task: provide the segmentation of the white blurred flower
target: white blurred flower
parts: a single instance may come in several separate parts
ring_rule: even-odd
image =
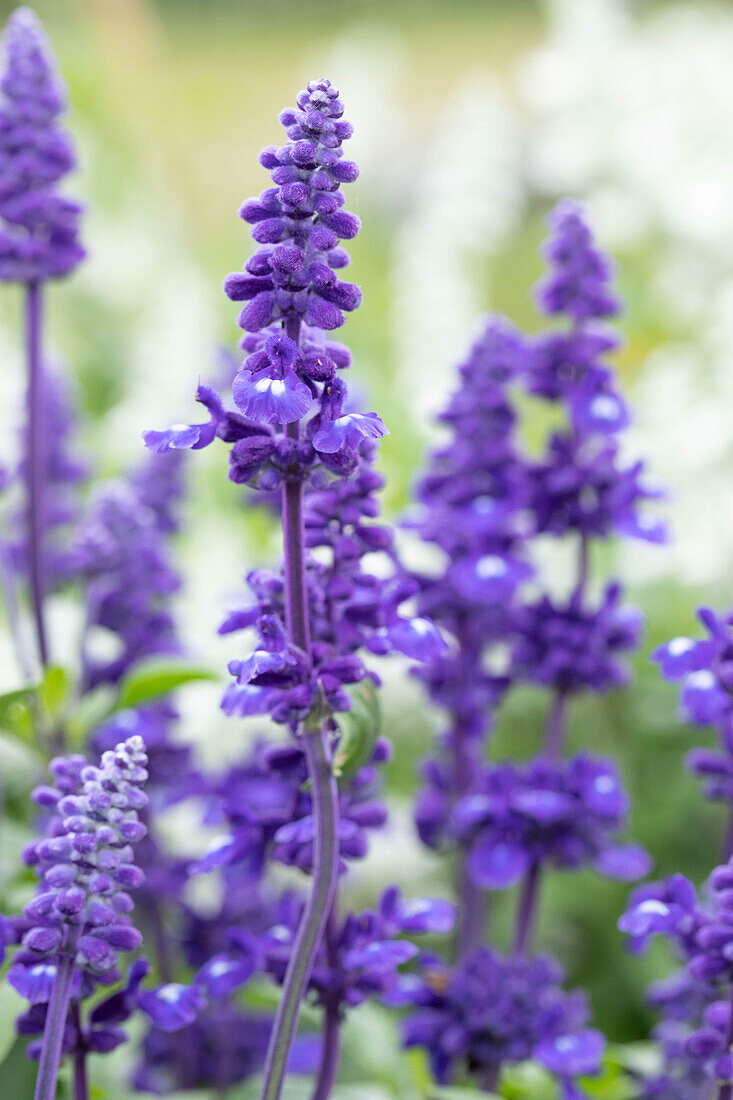
[[[448,98],[415,177],[415,189],[408,212],[399,229],[395,243],[392,273],[393,320],[396,358],[405,386],[414,397],[413,410],[420,419],[440,405],[451,382],[452,368],[479,316],[488,306],[475,268],[499,248],[516,226],[523,204],[524,191],[519,168],[519,130],[512,106],[500,88],[488,76],[473,74],[464,79]]]

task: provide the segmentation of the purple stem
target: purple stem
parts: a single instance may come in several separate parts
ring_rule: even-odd
[[[266,1060],[262,1100],[279,1100],[283,1085],[291,1046],[295,1035],[300,1009],[333,900],[338,866],[337,821],[337,791],[323,729],[304,733],[303,744],[311,780],[316,831],[312,890],[309,894],[290,957]]]
[[[487,1092],[494,1093],[498,1084],[500,1072],[500,1066],[493,1066],[482,1075],[481,1082],[482,1089]]]
[[[87,1069],[87,1056],[88,1052],[81,1022],[80,1005],[76,1002],[72,1004],[71,1013],[77,1036],[73,1067],[73,1094],[74,1100],[89,1100]]]
[[[26,648],[18,605],[15,574],[5,545],[0,544],[0,585],[2,589],[6,613],[19,670],[24,681],[30,685],[34,680],[33,662]]]
[[[27,538],[27,550],[32,606],[40,662],[44,668],[49,664],[49,655],[44,611],[45,569],[43,547],[44,479],[43,443],[44,418],[43,413],[43,386],[41,352],[42,306],[41,283],[32,280],[26,286],[27,420],[26,430]]]
[[[89,1100],[87,1069],[86,1061],[87,1053],[85,1050],[80,1050],[75,1053],[74,1061],[73,1082],[74,1096],[74,1100]]]
[[[456,957],[460,960],[464,958],[479,946],[486,925],[487,901],[486,894],[474,884],[467,870],[467,852],[460,847],[457,854],[455,873],[455,885],[458,902],[458,913],[454,939]],[[451,800],[454,807],[470,791],[480,764],[482,741],[473,730],[470,734],[466,719],[458,714],[445,744],[452,760],[452,783]],[[460,651],[468,665],[481,660],[481,654],[475,653],[475,644],[466,628],[465,619],[462,615],[456,625],[455,633]]]
[[[578,564],[578,576],[575,591],[576,595],[583,597],[585,589],[587,585],[589,569],[589,546],[588,539],[584,534],[580,534],[580,538]]]
[[[303,482],[299,479],[286,480],[283,490],[283,506],[282,517],[283,527],[287,630],[292,642],[310,656],[310,635],[307,594],[304,563],[305,559],[304,533],[302,507]],[[299,436],[299,422],[286,425],[286,432],[289,437],[297,440]]]
[[[474,884],[467,870],[467,853],[460,849],[457,870],[458,920],[456,931],[456,946],[458,959],[464,958],[479,946],[486,921],[486,901],[484,893]],[[476,738],[468,739],[458,723],[453,731],[454,784],[453,797],[454,805],[469,791],[479,763]]]
[[[541,870],[539,863],[533,863],[524,879],[519,899],[513,946],[513,952],[518,955],[526,953],[530,947],[534,936],[539,895],[539,890]]]
[[[525,954],[531,950],[534,938],[541,883],[541,866],[537,863],[533,863],[523,881],[518,902],[513,949],[516,954]],[[556,690],[547,718],[543,739],[542,754],[552,759],[557,759],[562,753],[567,723],[568,692],[561,690]],[[579,547],[577,582],[574,591],[574,596],[582,599],[588,578],[589,559],[587,538],[581,535]]]
[[[461,852],[458,870],[458,924],[456,932],[458,958],[461,959],[472,953],[480,945],[486,922],[486,898],[479,888],[475,886],[467,870],[467,858],[465,852]]]
[[[557,759],[561,755],[566,727],[567,695],[564,691],[558,691],[555,695],[548,716],[543,741],[543,754],[553,759]]]
[[[338,793],[333,771],[327,730],[322,721],[311,728],[307,722],[300,733],[312,787],[313,811],[315,826],[313,882],[297,932],[285,977],[282,994],[268,1048],[261,1100],[279,1100],[285,1078],[290,1051],[296,1031],[301,1005],[334,899],[338,872]],[[302,479],[297,477],[285,480],[283,491],[283,516],[286,623],[290,640],[311,657],[302,503],[303,497]],[[298,342],[301,323],[296,319],[287,322],[286,334]],[[299,438],[299,421],[286,426],[286,433],[293,439]]]
[[[337,1077],[340,1054],[340,1013],[338,1005],[329,1004],[324,1011],[323,1041],[321,1059],[316,1084],[310,1100],[328,1100]]]
[[[533,863],[523,881],[518,902],[513,949],[516,954],[525,954],[531,950],[535,931],[540,889],[541,869],[539,864]],[[557,758],[561,753],[566,725],[567,695],[560,690],[555,695],[547,720],[543,742],[543,754],[551,758]]]
[[[727,863],[733,856],[733,808],[729,814],[728,822],[723,847],[722,862]]]
[[[328,1001],[325,1006],[323,1015],[322,1044],[321,1058],[315,1085],[311,1100],[328,1100],[337,1077],[340,1057],[340,1032],[341,1016],[339,1000],[335,998]],[[336,944],[337,924],[337,902],[334,902],[326,927],[325,938],[329,966],[333,968],[338,965],[338,956]]]
[[[71,954],[62,955],[58,964],[56,976],[47,1012],[35,1089],[34,1100],[55,1100],[58,1074],[62,1053],[63,1041],[74,970],[74,954],[72,950]]]

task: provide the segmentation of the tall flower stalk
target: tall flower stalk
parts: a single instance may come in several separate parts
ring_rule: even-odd
[[[611,370],[601,357],[620,343],[615,333],[600,323],[620,312],[620,302],[612,288],[613,265],[595,243],[581,207],[571,201],[561,202],[549,217],[552,232],[544,252],[551,269],[537,289],[538,306],[546,316],[567,318],[568,329],[547,332],[526,342],[525,380],[529,393],[562,408],[567,425],[550,436],[543,457],[528,463],[529,506],[534,535],[558,538],[569,544],[574,574],[568,599],[562,605],[548,595],[519,609],[515,625],[519,636],[513,652],[512,676],[545,685],[552,690],[542,740],[541,754],[551,762],[563,757],[568,720],[573,699],[581,692],[607,690],[624,681],[624,671],[609,660],[594,669],[588,655],[593,644],[599,653],[633,647],[638,631],[636,612],[617,608],[619,585],[606,589],[606,598],[595,612],[589,594],[591,546],[615,535],[659,541],[664,537],[663,527],[639,508],[657,495],[641,482],[642,463],[623,467],[616,438],[630,419]],[[519,953],[531,950],[541,892],[542,868],[540,860],[529,865],[519,895],[515,925],[514,948]],[[585,660],[567,661],[563,646],[585,651]]]
[[[398,609],[414,590],[393,578],[379,578],[362,569],[362,555],[389,547],[390,531],[361,521],[379,513],[371,494],[382,482],[369,467],[373,442],[387,432],[377,414],[348,411],[347,390],[338,373],[350,364],[348,349],[326,338],[362,300],[358,286],[338,280],[336,272],[350,261],[338,240],[353,238],[359,229],[359,219],[345,210],[340,184],[357,179],[358,166],[343,158],[342,144],[352,133],[336,89],[328,80],[317,80],[298,96],[297,107],[280,114],[288,139],[282,147],[264,148],[259,161],[270,170],[274,186],[244,203],[240,213],[260,247],[242,271],[226,277],[225,291],[232,300],[246,301],[239,318],[247,358],[231,384],[236,411],[229,411],[214,390],[200,385],[197,398],[209,410],[209,422],[144,433],[148,447],[161,452],[182,447],[201,449],[218,437],[230,444],[230,480],[269,492],[280,488],[284,560],[281,574],[258,569],[248,577],[256,604],[232,613],[225,629],[255,629],[257,647],[247,658],[229,663],[233,678],[221,704],[232,717],[267,713],[295,736],[310,782],[310,813],[279,835],[287,850],[293,841],[299,865],[312,875],[312,884],[280,974],[283,990],[268,1049],[262,1100],[280,1097],[300,1010],[329,918],[337,920],[334,901],[341,848],[357,839],[340,826],[340,796],[335,774],[334,750],[338,745],[340,769],[349,767],[349,754],[336,717],[353,706],[347,686],[378,678],[366,669],[360,650],[382,655],[399,651],[419,660],[437,655],[445,643],[427,620],[402,618]],[[326,1013],[331,1054],[323,1066],[321,1092],[335,1073],[336,1040],[334,1015]],[[213,859],[225,863],[238,844],[230,837]],[[306,551],[318,545],[327,553],[327,565]]]
[[[506,636],[511,605],[519,585],[529,574],[519,514],[527,498],[526,472],[517,437],[516,414],[511,404],[510,387],[515,384],[522,365],[523,343],[510,323],[495,317],[486,322],[468,357],[459,367],[460,386],[437,419],[452,433],[449,441],[433,453],[416,492],[421,510],[413,524],[423,540],[437,544],[445,555],[445,569],[436,576],[420,576],[419,609],[441,624],[456,639],[454,648],[419,672],[434,702],[445,708],[450,721],[441,741],[441,760],[426,763],[428,784],[417,805],[417,822],[422,838],[431,845],[438,840],[433,831],[436,801],[448,815],[471,792],[493,725],[494,710],[509,684],[507,677],[485,665],[487,647]],[[486,929],[486,894],[471,877],[465,851],[456,852],[456,890],[459,897],[456,954],[461,959],[479,946]]]
[[[418,492],[425,511],[414,524],[424,540],[436,543],[446,554],[443,572],[420,577],[420,608],[447,628],[455,640],[450,655],[429,663],[423,674],[433,699],[448,711],[450,724],[435,756],[427,761],[416,813],[419,834],[429,847],[451,849],[458,867],[458,893],[464,908],[453,969],[441,967],[436,981],[428,959],[424,984],[405,989],[405,1000],[417,1008],[406,1024],[407,1043],[427,1046],[438,1082],[457,1082],[463,1074],[488,1091],[497,1089],[504,1064],[535,1058],[558,1079],[564,1098],[581,1096],[575,1079],[599,1070],[603,1037],[584,1027],[588,1013],[581,995],[562,991],[562,972],[552,960],[532,957],[543,876],[548,868],[573,869],[588,865],[611,877],[632,880],[645,874],[650,863],[644,850],[616,842],[629,806],[615,766],[586,752],[567,759],[564,753],[569,706],[580,693],[601,693],[624,684],[628,676],[620,657],[638,643],[640,620],[636,611],[622,607],[620,584],[608,583],[599,601],[589,589],[590,543],[618,535],[660,541],[664,531],[643,509],[658,494],[643,485],[643,464],[623,465],[617,436],[629,418],[603,354],[617,345],[616,336],[598,323],[620,308],[610,287],[611,263],[597,250],[580,206],[563,201],[550,216],[552,233],[546,251],[551,270],[540,287],[539,304],[546,315],[566,314],[570,328],[524,339],[504,320],[491,318],[460,370],[460,385],[440,418],[451,430],[450,442],[433,453]],[[523,682],[548,690],[549,700],[539,755],[528,763],[487,761],[495,713],[508,689]],[[557,405],[566,422],[550,436],[539,459],[520,444],[519,401],[521,391]],[[515,916],[507,957],[483,944],[485,893],[517,887]],[[571,553],[567,596],[546,590],[533,551],[535,538],[559,538]],[[534,986],[536,998],[530,1008],[526,991]]]
[[[356,235],[359,220],[341,209],[343,201],[339,183],[356,179],[356,165],[342,159],[341,143],[351,135],[351,126],[342,120],[343,108],[336,88],[327,81],[314,81],[298,98],[297,108],[280,115],[289,139],[283,148],[265,150],[260,160],[270,169],[275,187],[243,206],[241,216],[253,225],[252,235],[261,247],[246,268],[253,278],[230,277],[225,286],[230,298],[250,300],[240,316],[241,327],[256,333],[280,316],[288,347],[271,363],[243,378],[234,398],[246,415],[285,425],[284,435],[296,452],[301,440],[301,418],[311,405],[313,387],[295,376],[291,366],[301,358],[301,326],[304,318],[314,327],[329,330],[343,323],[342,307],[353,310],[362,298],[354,284],[339,283],[333,272],[345,263],[337,239]],[[312,885],[293,946],[265,1064],[262,1100],[276,1100],[280,1097],[303,998],[334,899],[338,873],[338,793],[332,766],[330,739],[325,724],[328,713],[319,694],[313,708],[298,726],[312,787],[315,829]],[[310,679],[313,669],[306,574],[302,489],[307,471],[296,460],[282,474],[282,504],[285,622],[290,645],[302,654],[305,676]]]
[[[0,84],[0,215],[0,278],[23,286],[25,301],[25,348],[27,369],[25,456],[26,492],[27,550],[30,596],[40,665],[48,665],[49,648],[44,601],[46,592],[46,559],[43,535],[47,503],[44,490],[45,455],[43,313],[44,288],[47,280],[67,275],[85,255],[76,237],[81,206],[59,195],[58,182],[76,166],[69,136],[59,128],[57,120],[65,108],[65,94],[41,25],[30,9],[20,8],[9,18],[4,37],[5,67]]]

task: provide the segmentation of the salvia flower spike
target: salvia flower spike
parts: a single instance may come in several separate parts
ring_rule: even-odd
[[[57,758],[50,764],[56,783],[35,789],[33,801],[53,811],[48,834],[26,850],[26,861],[35,867],[40,880],[39,891],[24,910],[29,925],[22,936],[22,951],[16,958],[8,980],[26,996],[40,966],[52,982],[38,1071],[35,1100],[53,1100],[72,988],[87,974],[93,977],[116,973],[120,952],[136,950],[142,938],[131,922],[132,899],[128,891],[139,886],[145,877],[134,861],[134,846],[147,832],[138,815],[148,801],[142,787],[147,778],[145,745],[140,737],[134,736],[103,754],[99,767],[86,765],[81,757]]]
[[[728,807],[723,850],[725,862],[714,870],[700,892],[681,873],[664,880],[637,888],[618,926],[628,937],[630,951],[644,952],[651,938],[659,934],[668,941],[675,956],[683,960],[683,968],[648,990],[648,1003],[661,1017],[654,1033],[661,1046],[663,1062],[660,1072],[644,1080],[645,1096],[685,1100],[689,1097],[709,1097],[714,1086],[719,1100],[729,1100],[733,1094],[733,974],[733,830],[730,810],[733,772],[733,611],[718,613],[708,607],[700,607],[697,614],[706,632],[704,637],[677,636],[651,653],[665,679],[680,682],[680,710],[683,718],[698,727],[713,727],[719,746],[694,748],[686,761],[690,770],[704,781],[703,795]]]
[[[60,194],[59,183],[76,165],[73,147],[68,135],[57,123],[65,108],[65,91],[58,75],[48,42],[38,19],[29,8],[19,8],[10,16],[3,38],[5,68],[0,83],[0,190],[0,278],[18,283],[36,283],[68,274],[85,256],[78,239],[78,223],[82,206]]]
[[[617,438],[629,417],[604,356],[618,341],[601,323],[621,308],[611,286],[612,264],[596,247],[582,207],[565,200],[550,215],[549,272],[538,289],[538,303],[546,315],[564,314],[570,328],[525,338],[502,318],[489,317],[460,371],[460,385],[439,417],[451,433],[448,442],[434,451],[417,491],[422,510],[412,522],[422,538],[443,550],[444,567],[434,575],[419,576],[419,609],[449,631],[455,642],[450,652],[427,662],[421,674],[433,698],[450,716],[437,757],[427,760],[415,818],[421,838],[431,848],[454,848],[460,897],[456,968],[452,971],[425,960],[425,986],[405,987],[405,999],[417,1007],[407,1024],[408,1042],[427,1046],[438,1078],[447,1082],[463,1071],[488,1090],[496,1089],[504,1063],[534,1057],[556,1076],[565,1096],[578,1096],[574,1077],[599,1069],[603,1037],[584,1028],[585,1007],[579,994],[570,997],[559,988],[560,972],[531,957],[543,876],[548,868],[573,869],[590,865],[606,876],[632,881],[648,873],[649,857],[638,845],[618,843],[630,807],[614,764],[585,753],[563,758],[569,705],[580,693],[608,691],[627,682],[623,655],[638,645],[641,616],[623,606],[621,584],[609,581],[597,603],[589,592],[590,549],[594,541],[619,536],[661,541],[664,529],[644,509],[660,493],[645,487],[642,464],[622,465]],[[547,688],[550,696],[541,753],[530,763],[484,762],[495,714],[508,689],[523,681]],[[521,444],[520,391],[559,406],[566,424],[550,436],[538,459]],[[481,948],[486,921],[486,892],[519,887],[509,958]],[[534,540],[547,535],[567,541],[573,565],[565,599],[542,591],[542,577],[535,563]],[[530,974],[550,1006],[575,1005],[578,1015],[538,1017],[536,1047],[529,1043],[530,1014],[520,993]],[[517,990],[518,1011],[461,1021],[461,1004],[494,999],[493,983]],[[494,1036],[495,1050],[482,1041],[487,1031]]]
[[[57,123],[65,108],[65,95],[43,30],[33,11],[21,7],[10,16],[3,39],[5,66],[0,82],[0,280],[22,284],[25,293],[26,311],[27,404],[27,437],[26,464],[29,574],[39,659],[44,667],[50,659],[44,608],[46,569],[43,540],[44,516],[44,441],[43,285],[47,280],[69,274],[85,256],[77,235],[81,206],[60,193],[58,184],[75,166],[74,151],[68,136]]]
[[[253,225],[252,236],[260,245],[243,278],[229,277],[224,288],[231,298],[249,300],[238,321],[247,332],[258,332],[280,319],[284,332],[268,337],[261,351],[255,351],[233,383],[234,398],[242,413],[257,422],[286,424],[285,435],[296,447],[301,434],[300,421],[313,405],[312,390],[294,368],[299,361],[307,370],[301,344],[301,323],[326,332],[343,324],[343,309],[354,309],[362,298],[356,285],[338,282],[334,271],[349,261],[338,240],[355,236],[359,228],[358,219],[344,211],[340,183],[356,179],[357,167],[342,159],[341,143],[352,134],[336,89],[328,80],[312,81],[299,96],[296,109],[283,111],[281,119],[289,139],[283,147],[263,150],[260,162],[271,171],[274,187],[243,207],[240,215]],[[338,801],[325,723],[328,713],[317,700],[312,716],[303,723],[303,743],[313,788],[315,824],[313,885],[294,944],[266,1062],[263,1100],[276,1100],[280,1095],[301,1004],[334,897],[338,866]],[[285,620],[290,643],[300,651],[309,666],[313,662],[305,565],[305,542],[303,512],[303,477],[296,465],[283,481],[282,506],[285,572]]]

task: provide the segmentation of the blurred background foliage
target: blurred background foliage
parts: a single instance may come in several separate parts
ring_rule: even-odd
[[[655,482],[668,487],[673,540],[667,549],[619,548],[595,562],[597,578],[617,569],[648,616],[647,638],[629,691],[576,706],[571,742],[618,758],[633,800],[632,831],[651,850],[661,875],[678,869],[701,881],[716,860],[722,843],[722,812],[703,803],[682,762],[699,735],[679,724],[672,687],[660,683],[647,657],[656,642],[693,629],[697,602],[730,603],[733,556],[733,76],[733,4],[699,0],[647,3],[619,0],[398,0],[41,0],[35,5],[55,44],[69,86],[82,169],[73,184],[90,206],[85,234],[91,258],[75,277],[49,294],[53,349],[74,378],[84,419],[82,437],[98,476],[114,476],[140,455],[140,430],[189,417],[196,378],[216,374],[218,355],[236,346],[235,310],[219,291],[223,275],[243,264],[251,245],[235,210],[267,183],[256,157],[261,145],[279,141],[278,112],[311,77],[327,75],[339,85],[356,130],[351,149],[363,171],[349,198],[364,224],[353,248],[353,276],[364,288],[364,304],[341,333],[354,350],[353,380],[393,430],[383,447],[387,514],[403,512],[421,456],[436,434],[430,415],[441,406],[481,313],[499,309],[528,330],[537,326],[529,289],[543,269],[538,252],[547,208],[565,192],[587,200],[602,243],[616,254],[626,307],[619,367],[638,416],[629,449],[648,458]],[[233,645],[214,636],[222,608],[248,568],[278,555],[277,539],[265,514],[242,508],[242,493],[226,481],[224,451],[213,448],[190,461],[191,495],[178,552],[186,583],[179,611],[192,654],[223,671]],[[618,1042],[645,1036],[642,988],[669,965],[661,952],[641,961],[628,958],[615,927],[626,889],[587,874],[555,876],[542,914],[541,943],[564,959],[571,981],[588,987],[600,1025]],[[409,890],[451,888],[442,864],[419,849],[408,816],[418,765],[440,723],[402,670],[388,675],[385,709],[397,752],[388,773],[394,825],[353,879],[352,892],[367,904],[381,885],[399,875]],[[356,1014],[345,1079],[373,1080],[374,1064],[365,1065],[363,1023],[385,1054],[384,1084],[343,1089],[343,1100],[410,1094],[402,1066],[396,1059],[394,1028],[372,1009]],[[244,731],[217,714],[217,687],[203,684],[182,692],[183,727],[211,766],[237,754]],[[22,399],[17,294],[0,289],[0,398],[4,412],[0,459],[12,460]],[[529,756],[537,747],[546,699],[528,690],[510,699],[494,744],[496,755]],[[21,805],[37,765],[7,742],[2,747],[5,798]],[[0,850],[0,885],[9,906],[23,828],[5,824]],[[71,653],[78,626],[70,599],[53,606],[53,627]],[[15,687],[17,676],[6,639],[0,647],[2,688]],[[496,903],[495,932],[501,938],[513,901]],[[15,1047],[2,1075],[21,1057]]]

